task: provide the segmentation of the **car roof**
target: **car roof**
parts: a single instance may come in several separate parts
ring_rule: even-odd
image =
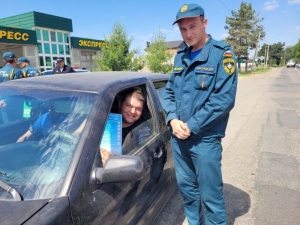
[[[4,82],[0,84],[1,87],[11,87],[32,88],[41,89],[62,90],[79,91],[92,92],[99,93],[100,89],[105,86],[116,85],[122,82],[140,79],[161,80],[167,80],[171,75],[140,72],[83,72],[81,73],[71,73],[61,74],[53,76],[39,76],[35,77],[12,80],[8,82]]]

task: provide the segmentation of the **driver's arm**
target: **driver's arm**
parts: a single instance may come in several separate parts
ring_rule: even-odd
[[[81,124],[72,134],[75,136],[79,135],[82,131],[85,125],[86,125],[87,119],[85,119]]]
[[[27,131],[27,132],[20,137],[17,141],[18,142],[22,142],[29,139],[30,138],[32,134],[30,130]]]

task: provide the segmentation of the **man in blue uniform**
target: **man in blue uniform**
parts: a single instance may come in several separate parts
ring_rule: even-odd
[[[64,61],[64,57],[58,57],[57,60],[57,66],[54,68],[53,69],[52,74],[70,73],[74,73],[75,72],[73,68],[67,65],[65,65]]]
[[[205,225],[216,224],[227,224],[226,212],[223,194],[223,185],[221,169],[222,146],[221,140],[225,135],[225,131],[229,117],[230,110],[234,107],[237,84],[237,73],[234,53],[230,46],[224,42],[215,40],[206,33],[207,20],[204,16],[204,9],[196,4],[185,4],[178,11],[175,22],[178,26],[187,47],[178,51],[174,61],[173,72],[167,84],[163,94],[163,106],[166,112],[167,123],[172,133],[171,141],[177,180],[179,188],[184,200],[184,207],[187,218],[190,225],[202,224],[201,207],[201,201],[204,206]]]
[[[41,75],[40,71],[36,68],[31,66],[29,60],[25,57],[20,57],[19,59],[18,57],[18,61],[17,63],[22,72],[22,77],[25,78],[30,77],[39,76]]]
[[[22,78],[22,74],[20,69],[16,68],[17,63],[17,59],[14,53],[12,52],[5,52],[3,55],[3,61],[5,64],[6,65],[2,68],[0,68],[0,83],[5,81]]]

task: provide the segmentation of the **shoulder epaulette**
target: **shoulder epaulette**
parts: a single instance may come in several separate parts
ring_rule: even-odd
[[[222,48],[223,49],[227,47],[230,47],[226,42],[222,41],[217,41],[215,40],[213,44],[215,46],[219,48]]]

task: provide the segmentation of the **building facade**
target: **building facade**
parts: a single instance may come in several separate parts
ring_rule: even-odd
[[[0,50],[1,56],[4,52],[13,51],[17,57],[26,56],[30,61],[31,65],[38,68],[42,71],[46,70],[50,70],[55,66],[57,57],[65,57],[65,63],[75,68],[84,68],[90,70],[96,66],[94,59],[101,54],[101,49],[107,47],[104,41],[77,37],[70,37],[73,30],[72,20],[70,19],[47,14],[38,12],[31,12],[23,14],[0,19]],[[3,62],[0,66],[4,66]]]

